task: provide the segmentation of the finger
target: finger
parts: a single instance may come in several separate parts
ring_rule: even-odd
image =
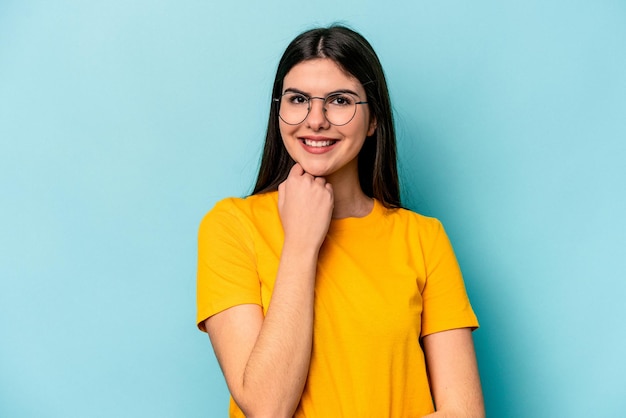
[[[319,184],[324,185],[326,184],[326,181],[324,177],[314,177],[314,181]]]
[[[290,171],[290,175],[303,175],[305,171],[299,163],[295,163],[291,169]]]

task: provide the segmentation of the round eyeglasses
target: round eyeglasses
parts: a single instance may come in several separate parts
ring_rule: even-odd
[[[325,97],[309,97],[304,94],[297,92],[287,91],[279,98],[272,99],[279,104],[279,116],[284,123],[291,125],[297,125],[301,123],[308,117],[311,107],[311,100],[316,99],[323,101],[323,108],[325,117],[329,123],[335,126],[342,126],[348,124],[354,117],[356,113],[358,104],[366,104],[369,102],[359,100],[358,96],[351,93],[343,92],[339,92],[333,93]]]

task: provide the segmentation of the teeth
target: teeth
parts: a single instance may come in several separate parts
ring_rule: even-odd
[[[304,142],[307,146],[314,147],[326,147],[331,145],[335,143],[337,141],[314,141],[306,139],[305,138]]]

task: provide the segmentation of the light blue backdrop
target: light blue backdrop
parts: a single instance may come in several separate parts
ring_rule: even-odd
[[[482,327],[475,335],[488,412],[490,417],[616,417],[626,411],[626,326],[626,183],[626,3],[622,1],[394,1],[249,2],[114,0],[103,2],[2,0],[0,8],[0,417],[225,417],[227,393],[206,336],[195,330],[195,245],[198,222],[218,198],[250,192],[263,137],[274,70],[282,50],[293,36],[312,25],[343,21],[361,31],[377,49],[387,73],[397,117],[405,200],[410,207],[442,219],[453,241]]]

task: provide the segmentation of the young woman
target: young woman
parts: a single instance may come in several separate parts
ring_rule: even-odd
[[[208,333],[231,394],[230,417],[480,417],[485,415],[471,332],[478,324],[470,305],[453,251],[440,222],[401,208],[396,165],[395,135],[386,81],[379,60],[369,43],[360,34],[339,25],[302,32],[287,48],[277,68],[264,152],[254,194],[244,199],[233,198],[220,201],[203,219],[199,234],[198,291],[198,327]]]

